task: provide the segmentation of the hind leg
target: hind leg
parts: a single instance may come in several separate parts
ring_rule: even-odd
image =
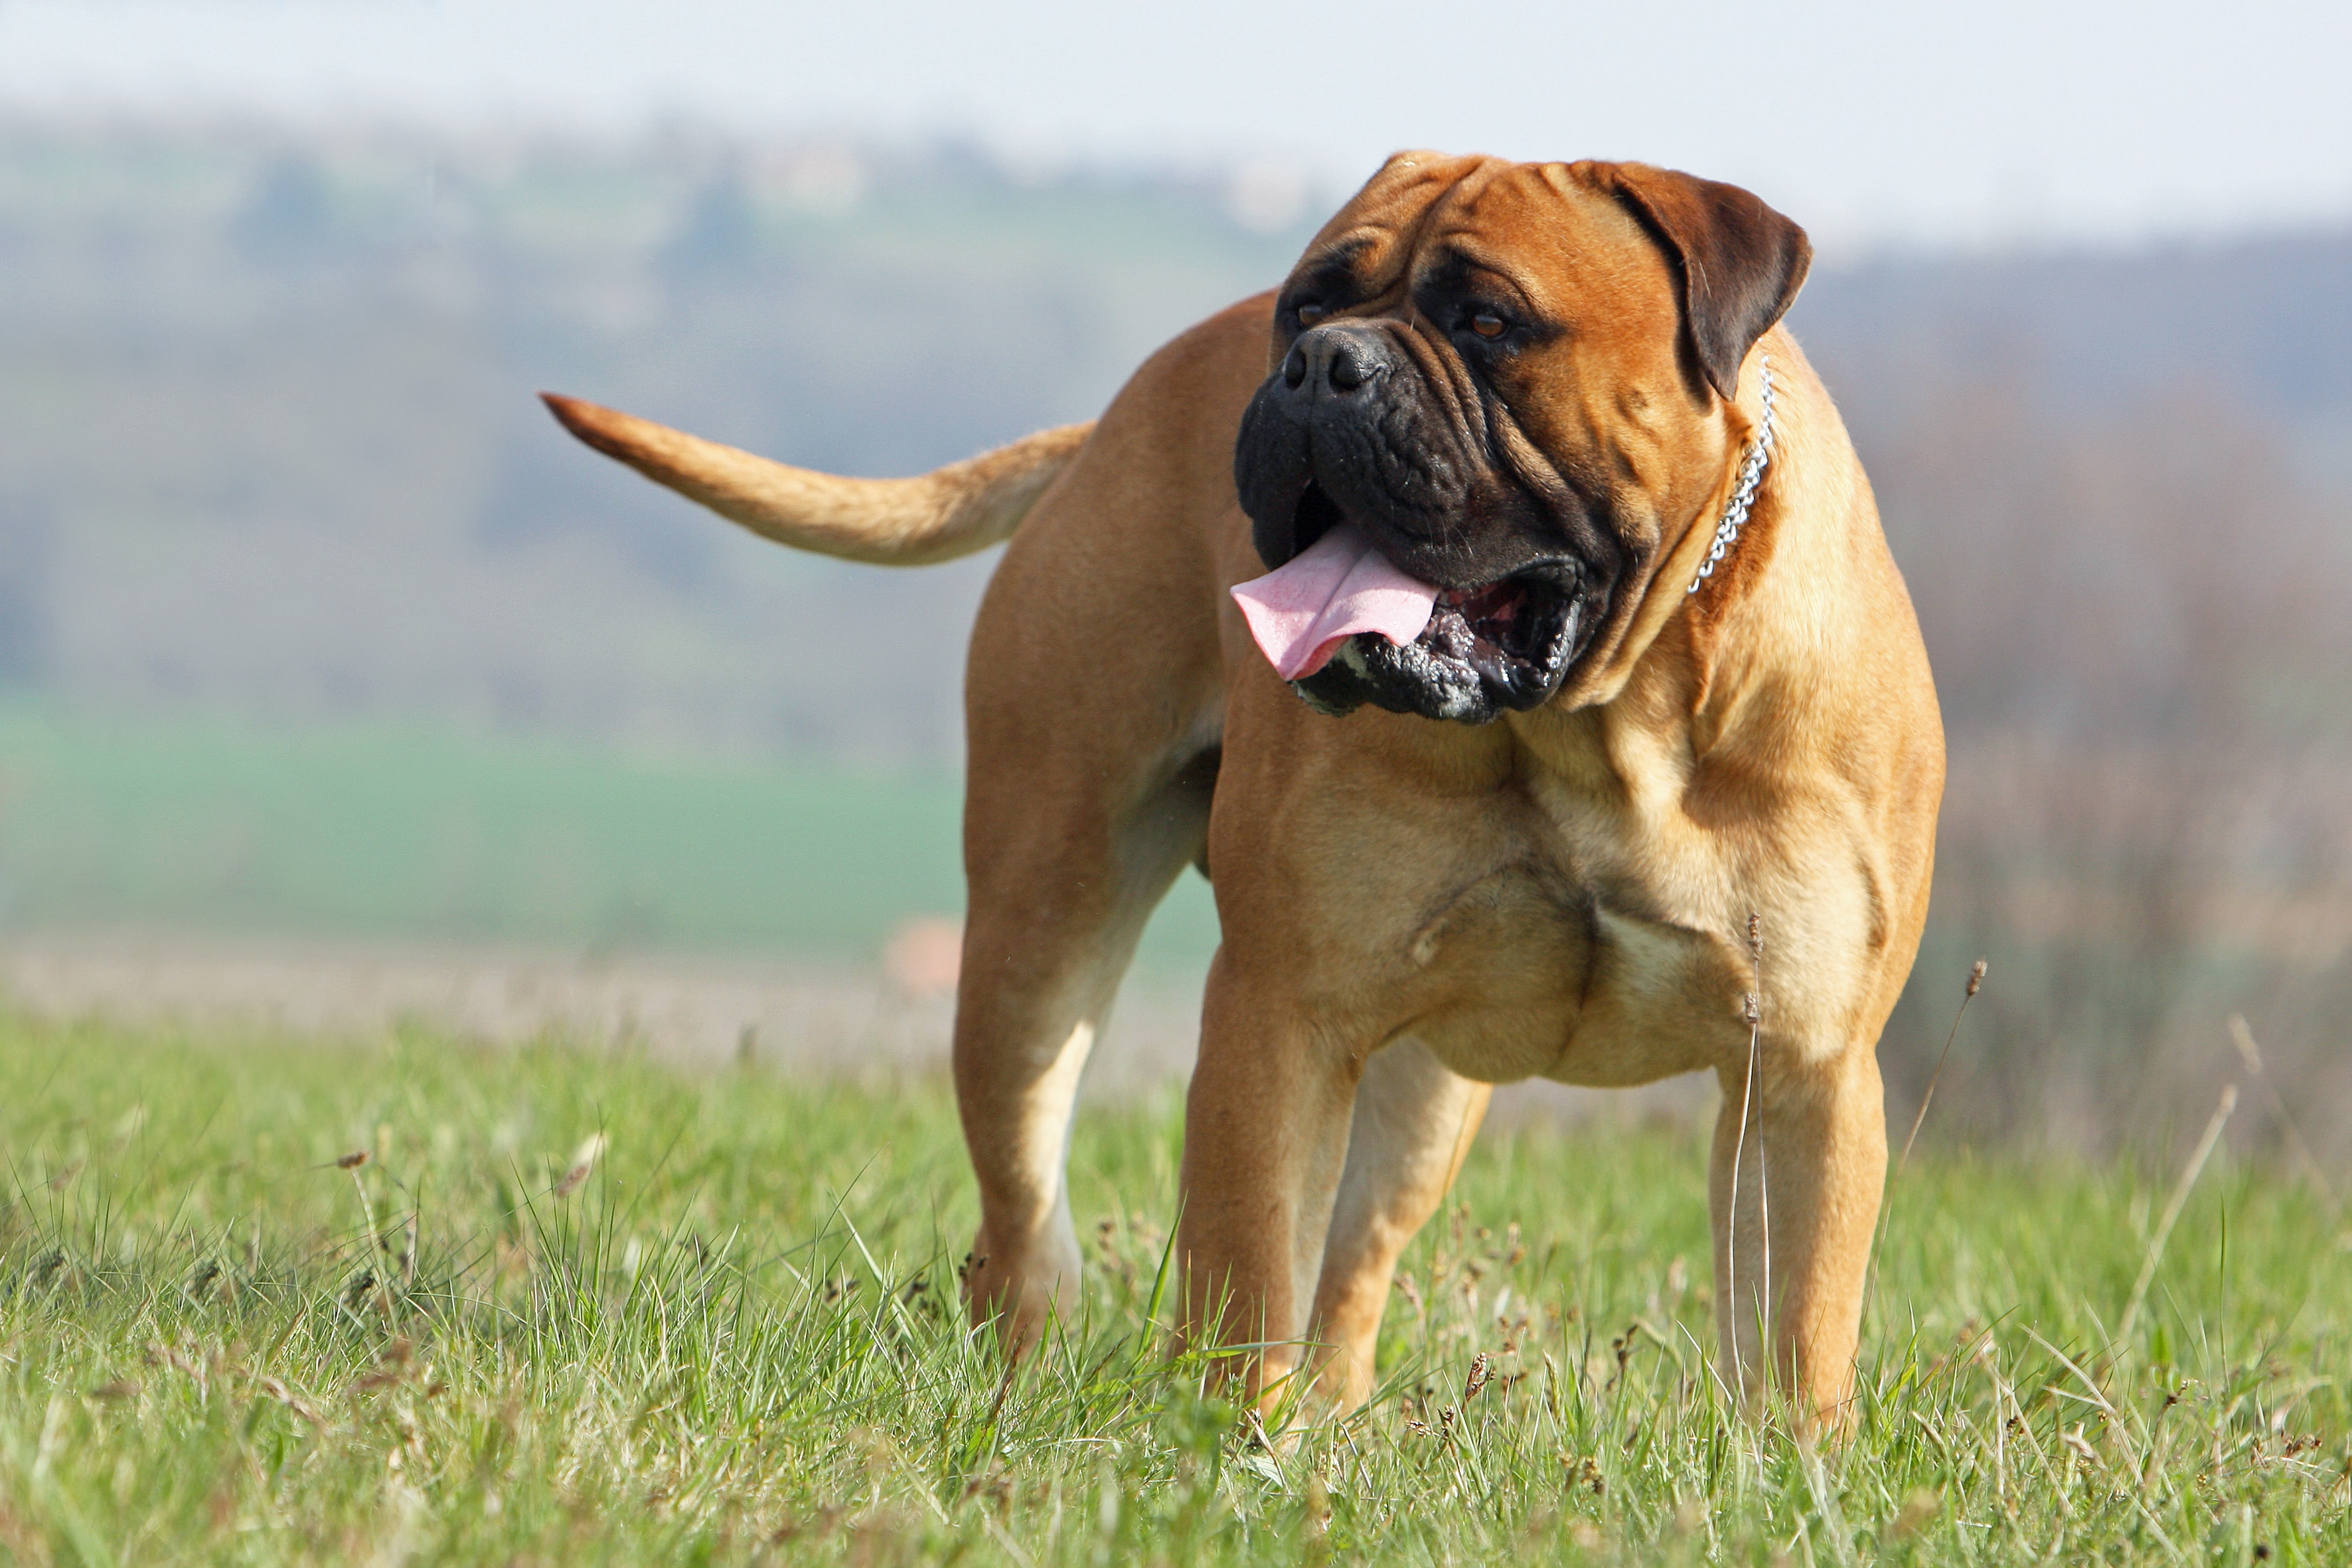
[[[999,567],[975,627],[968,679],[968,752],[964,843],[968,906],[953,1049],[953,1078],[982,1212],[964,1288],[974,1322],[995,1322],[1015,1354],[1075,1300],[1079,1263],[1064,1173],[1073,1105],[1083,1070],[1147,921],[1174,879],[1202,852],[1220,757],[1214,743],[1222,711],[1210,595],[1175,613],[1165,601],[1199,541],[1093,485],[1082,459],[1074,486],[1042,503]],[[1113,449],[1104,460],[1119,476],[1149,471],[1133,455]],[[1103,517],[1124,518],[1118,551],[1107,550]]]
[[[1322,1348],[1318,1391],[1344,1412],[1364,1404],[1374,1388],[1374,1353],[1398,1257],[1443,1202],[1483,1120],[1493,1087],[1453,1074],[1421,1043],[1407,1037],[1374,1055],[1367,1064],[1355,1098],[1348,1152],[1317,1290],[1309,1338]]]
[[[1074,1100],[1087,1062],[1148,918],[1174,879],[1197,856],[1206,820],[1206,788],[1181,772],[1125,813],[1093,809],[1084,791],[1055,810],[1034,769],[986,784],[975,768],[971,811],[970,839],[970,898],[952,1060],[959,1108],[979,1188],[982,1216],[964,1285],[974,1321],[996,1321],[1015,1354],[1032,1343],[1053,1316],[1071,1307],[1080,1268],[1065,1171]]]
[[[968,919],[954,1048],[954,1079],[982,1212],[966,1291],[976,1321],[997,1321],[1016,1351],[1074,1299],[1077,1257],[1063,1163],[1077,1079],[1151,909],[1204,843],[1226,700],[1223,626],[1240,623],[1223,590],[1254,563],[1247,521],[1232,499],[1233,441],[1241,409],[1265,374],[1266,319],[1263,304],[1223,316],[1155,356],[1123,390],[1075,460],[1023,523],[989,584],[967,664],[968,783],[965,827]]]

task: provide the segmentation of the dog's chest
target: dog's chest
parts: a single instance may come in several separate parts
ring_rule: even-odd
[[[1595,1086],[1641,1083],[1710,1064],[1738,1032],[1737,948],[1688,912],[1687,860],[1653,840],[1622,803],[1538,789],[1498,816],[1483,865],[1430,898],[1400,943],[1397,991],[1410,994],[1408,1029],[1456,1071],[1492,1082],[1539,1076]]]

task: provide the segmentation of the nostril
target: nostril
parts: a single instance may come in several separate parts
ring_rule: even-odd
[[[1289,353],[1282,365],[1282,376],[1286,386],[1295,389],[1302,385],[1307,376],[1307,362],[1303,352],[1295,346]]]
[[[1349,392],[1361,386],[1366,379],[1362,363],[1348,345],[1343,342],[1333,345],[1328,362],[1327,377],[1330,385],[1337,391]]]

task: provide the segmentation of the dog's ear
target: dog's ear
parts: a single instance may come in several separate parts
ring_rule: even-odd
[[[1812,249],[1803,229],[1745,189],[1641,163],[1590,164],[1596,182],[1631,207],[1680,265],[1685,320],[1700,368],[1717,395],[1733,397],[1739,367],[1752,345],[1781,318],[1796,298],[1809,269]]]

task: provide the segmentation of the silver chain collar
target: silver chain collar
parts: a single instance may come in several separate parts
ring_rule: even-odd
[[[1773,382],[1769,371],[1769,354],[1759,354],[1760,418],[1757,433],[1744,455],[1736,487],[1717,526],[1712,548],[1686,593],[1694,595],[1733,546],[1748,517],[1775,441]]]

